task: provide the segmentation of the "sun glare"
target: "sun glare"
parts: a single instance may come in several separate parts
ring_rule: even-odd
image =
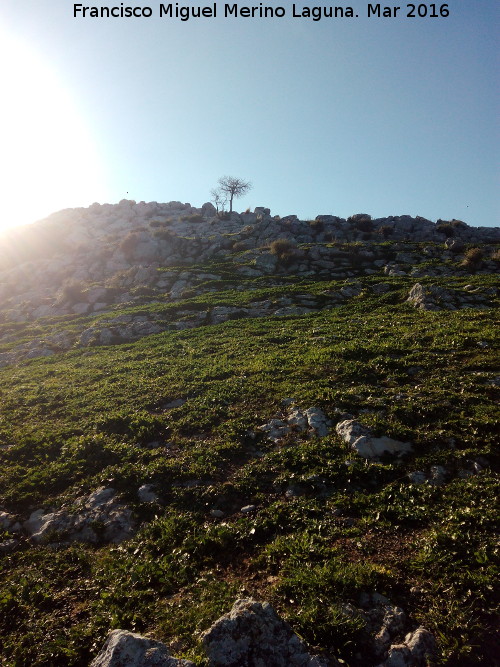
[[[0,215],[0,232],[9,227],[32,222],[62,208],[87,205],[105,198],[103,170],[95,144],[70,95],[47,64],[28,46],[16,40],[0,27],[0,79],[2,87],[2,102],[0,106],[0,190],[3,194]]]

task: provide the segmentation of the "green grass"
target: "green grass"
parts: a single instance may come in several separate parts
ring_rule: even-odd
[[[498,417],[493,380],[498,374],[493,309],[419,312],[404,301],[415,278],[362,277],[364,287],[382,281],[392,286],[382,297],[366,291],[342,306],[298,317],[242,319],[180,332],[170,331],[121,345],[72,350],[46,359],[35,359],[0,369],[0,506],[25,518],[32,509],[58,507],[102,485],[113,485],[130,505],[142,527],[132,540],[119,546],[33,546],[23,539],[16,551],[0,557],[0,645],[5,665],[88,665],[112,627],[147,632],[170,645],[175,654],[204,663],[197,635],[243,595],[269,600],[309,644],[355,665],[358,642],[365,641],[360,621],[344,613],[345,603],[357,604],[361,592],[381,592],[436,635],[439,645],[437,664],[464,665],[490,661],[498,551],[494,541],[498,459],[495,436]],[[413,455],[372,465],[357,459],[333,432],[321,440],[294,436],[277,445],[265,441],[258,427],[283,411],[282,398],[293,397],[301,407],[320,406],[336,423],[343,413],[352,413],[375,432],[414,443]],[[219,305],[246,305],[253,300],[339,289],[343,282],[282,279],[278,286],[267,279],[246,282],[246,290],[222,289],[173,304],[152,301],[112,313],[159,313],[167,319],[185,307],[204,309]],[[52,318],[29,326],[3,324],[4,331],[16,329],[21,340],[73,327],[86,327],[98,318]],[[406,473],[444,464],[449,474],[444,486],[411,485]],[[491,275],[439,278],[442,287],[493,286]],[[147,507],[137,502],[137,488],[145,482],[154,484],[162,502]],[[480,456],[488,461],[478,475],[459,477]],[[249,503],[258,506],[254,514],[242,515],[238,510]],[[171,410],[163,406],[178,397],[187,402]],[[290,485],[300,488],[297,498],[284,497]],[[215,506],[226,514],[221,521],[209,516]],[[437,278],[418,280],[436,284]]]

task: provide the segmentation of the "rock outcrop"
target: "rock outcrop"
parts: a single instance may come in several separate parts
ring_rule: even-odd
[[[111,632],[100,653],[91,663],[90,667],[195,667],[191,661],[172,657],[164,644],[124,630],[117,629]]]
[[[62,509],[46,513],[43,509],[37,510],[24,522],[23,527],[26,533],[31,536],[32,541],[36,543],[78,541],[96,544],[101,543],[119,543],[132,536],[135,531],[135,523],[130,509],[120,503],[113,488],[107,488],[101,487],[86,497],[78,498],[74,504],[79,510]]]
[[[412,450],[412,445],[408,442],[402,442],[385,436],[379,437],[374,437],[369,429],[354,419],[350,419],[338,423],[336,427],[336,431],[343,441],[349,444],[356,453],[360,456],[367,459],[377,459],[385,454],[389,454],[399,456],[408,453]]]
[[[278,616],[269,603],[263,603],[250,599],[240,599],[235,602],[231,612],[217,620],[203,635],[202,639],[211,667],[326,667],[328,663],[320,657],[311,655],[305,645],[293,632],[290,626]]]

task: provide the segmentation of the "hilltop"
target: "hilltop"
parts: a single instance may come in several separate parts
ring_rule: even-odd
[[[354,667],[497,664],[498,644],[494,635],[498,545],[495,540],[498,472],[496,399],[500,382],[494,325],[499,299],[500,229],[402,215],[376,219],[362,213],[346,219],[324,214],[310,220],[275,216],[264,206],[243,213],[219,214],[211,204],[123,202],[66,210],[0,237],[0,465],[0,627],[2,655],[5,665],[87,665],[96,657],[110,631],[117,628],[149,637],[112,634],[106,650],[154,651],[158,664],[265,665],[350,665]]]

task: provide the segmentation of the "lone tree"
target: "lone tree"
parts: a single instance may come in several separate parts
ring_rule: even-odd
[[[232,205],[234,197],[238,198],[247,193],[252,187],[251,183],[238,178],[223,176],[218,181],[219,186],[218,190],[221,195],[225,195],[229,200],[229,213],[232,213]]]

